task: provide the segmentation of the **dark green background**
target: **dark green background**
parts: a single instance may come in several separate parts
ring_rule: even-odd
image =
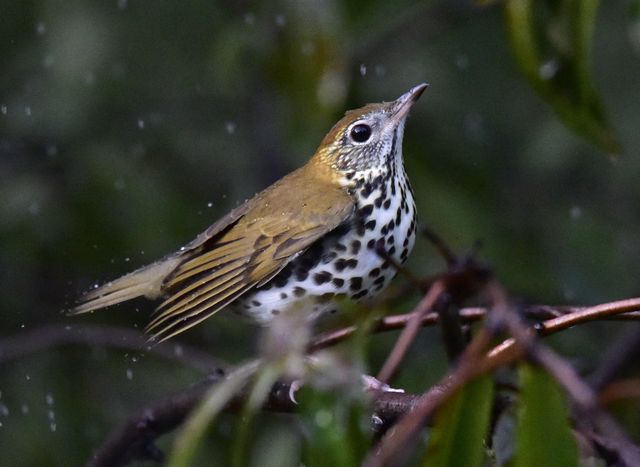
[[[4,1],[0,3],[0,341],[52,324],[75,326],[105,324],[142,327],[154,305],[143,301],[96,314],[71,318],[62,313],[84,289],[158,258],[185,243],[228,210],[311,157],[322,136],[345,111],[368,102],[391,100],[422,80],[432,84],[410,116],[405,135],[405,163],[416,194],[420,221],[430,226],[461,252],[482,239],[481,256],[493,265],[499,278],[515,296],[536,303],[592,304],[640,294],[640,97],[640,39],[625,2],[601,2],[592,48],[593,78],[624,149],[622,157],[608,156],[568,130],[518,72],[506,39],[501,7],[480,8],[469,2],[306,1],[298,2],[90,0]],[[168,360],[100,347],[65,345],[0,363],[0,465],[78,465],[112,428],[145,403],[203,377]],[[234,363],[253,354],[255,330],[221,315],[174,340],[189,343]],[[591,324],[553,341],[582,370],[592,369],[597,357],[623,328],[636,324]],[[417,392],[441,376],[446,366],[437,331],[427,330],[413,349],[413,358],[396,383]],[[258,439],[259,465],[295,463],[296,443],[287,420]],[[408,265],[417,275],[438,272],[444,265],[431,246],[421,239]],[[371,366],[375,371],[392,344],[393,335],[372,338]],[[394,311],[407,312],[418,297],[410,297]]]

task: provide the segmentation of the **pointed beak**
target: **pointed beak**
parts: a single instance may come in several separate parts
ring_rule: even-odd
[[[422,83],[414,87],[394,101],[392,107],[393,116],[391,118],[392,122],[398,123],[407,116],[414,103],[415,103],[430,84]]]

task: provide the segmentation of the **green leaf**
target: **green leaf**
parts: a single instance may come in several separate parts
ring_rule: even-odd
[[[247,383],[254,373],[260,369],[262,361],[256,360],[241,366],[227,376],[224,381],[212,388],[205,396],[200,404],[190,415],[176,438],[172,452],[167,464],[168,467],[188,467],[193,465],[197,449],[207,429],[216,417]]]
[[[484,441],[488,430],[492,405],[493,391],[493,383],[490,376],[485,375],[469,383],[459,391],[439,409],[436,414],[428,446],[422,463],[423,467],[463,466],[467,467],[482,466],[484,462],[485,445]]]
[[[329,465],[337,467],[354,467],[359,466],[371,443],[370,438],[371,424],[363,400],[350,396],[341,390],[330,391],[315,389],[303,389],[300,406],[300,413],[303,420],[307,435],[304,446],[303,459],[303,464],[309,467],[321,467]]]
[[[507,33],[518,67],[530,84],[552,107],[561,120],[570,128],[609,154],[620,154],[622,149],[615,133],[608,123],[601,100],[590,71],[590,52],[599,0],[561,0],[549,3],[530,0],[505,0],[504,7]]]
[[[545,371],[524,363],[520,368],[521,394],[519,402],[517,430],[516,435],[516,449],[514,457],[514,467],[569,467],[578,465],[578,455],[576,443],[571,433],[565,401],[560,389],[554,379]]]

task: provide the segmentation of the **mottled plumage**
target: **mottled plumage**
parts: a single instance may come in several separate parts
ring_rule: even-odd
[[[378,251],[381,247],[398,262],[404,262],[413,246],[416,228],[414,200],[402,162],[402,140],[405,120],[412,105],[427,86],[419,84],[394,102],[373,104],[348,112],[326,135],[315,154],[306,165],[284,177],[223,217],[185,247],[157,262],[88,292],[74,311],[80,314],[144,295],[149,298],[164,298],[148,327],[154,338],[164,340],[192,327],[227,306],[234,311],[248,316],[262,324],[268,324],[272,317],[293,306],[309,307],[310,317],[335,310],[335,298],[345,296],[358,300],[375,295],[389,283],[396,272]]]

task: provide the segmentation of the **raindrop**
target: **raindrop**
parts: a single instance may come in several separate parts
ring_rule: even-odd
[[[365,76],[367,72],[367,68],[365,64],[364,63],[360,65],[359,70],[361,76]]]
[[[40,206],[38,202],[36,201],[35,201],[31,203],[28,209],[28,211],[31,215],[35,215],[39,214],[40,210]]]
[[[46,24],[43,22],[41,21],[37,23],[36,27],[36,31],[38,35],[44,35],[46,32]]]
[[[541,79],[546,80],[553,78],[559,69],[559,65],[557,61],[552,59],[547,61],[541,65],[538,71],[539,75]]]
[[[124,10],[128,5],[128,0],[117,0],[117,8],[121,10]]]
[[[580,218],[582,215],[582,208],[578,206],[573,206],[570,211],[570,215],[572,220],[576,220]]]
[[[55,401],[53,396],[51,393],[47,393],[45,396],[45,400],[47,404],[47,405],[51,406],[54,405]]]
[[[27,415],[30,411],[30,409],[28,405],[26,404],[22,404],[21,407],[21,412],[23,415]]]
[[[213,204],[212,202],[208,202],[207,205],[208,208],[210,208],[214,205]]]
[[[84,73],[83,78],[84,85],[91,86],[95,84],[95,75],[92,71],[88,71]]]
[[[115,190],[119,191],[123,191],[125,189],[126,185],[126,184],[123,178],[121,176],[114,181],[114,186]]]
[[[137,125],[139,129],[144,129],[145,127],[145,121],[143,119],[139,118],[137,121]]]
[[[458,54],[455,59],[455,65],[456,65],[458,69],[463,70],[467,69],[469,65],[469,59],[467,55],[463,54]]]
[[[244,20],[245,24],[249,25],[253,25],[255,22],[255,15],[252,13],[246,13],[244,16]]]
[[[5,404],[1,403],[0,404],[0,416],[7,417],[8,417],[10,412],[8,407]]]
[[[55,56],[52,54],[46,54],[43,61],[43,66],[46,68],[50,68],[55,62]]]
[[[127,262],[131,261],[130,260],[130,257],[125,257],[124,261]]]
[[[379,76],[384,76],[386,73],[386,68],[381,64],[377,64],[374,69],[375,75],[381,77]]]
[[[3,115],[7,115],[8,109],[7,105],[3,104],[1,105],[0,106],[0,111]]]
[[[133,378],[133,371],[131,369],[127,369],[126,372],[126,377],[128,380],[132,380]]]
[[[286,18],[284,14],[277,14],[275,17],[275,22],[278,27],[284,27],[286,24]]]
[[[227,121],[225,124],[225,131],[229,134],[234,134],[236,130],[236,125],[235,123],[231,121]]]
[[[53,157],[57,155],[58,153],[58,149],[56,145],[54,144],[47,144],[45,148],[45,152],[48,157]]]
[[[32,115],[32,110],[30,106],[25,106],[24,111],[25,111],[25,115],[28,116],[28,117]]]
[[[180,357],[182,356],[184,352],[182,346],[180,345],[175,345],[174,348],[174,353],[176,357]]]

